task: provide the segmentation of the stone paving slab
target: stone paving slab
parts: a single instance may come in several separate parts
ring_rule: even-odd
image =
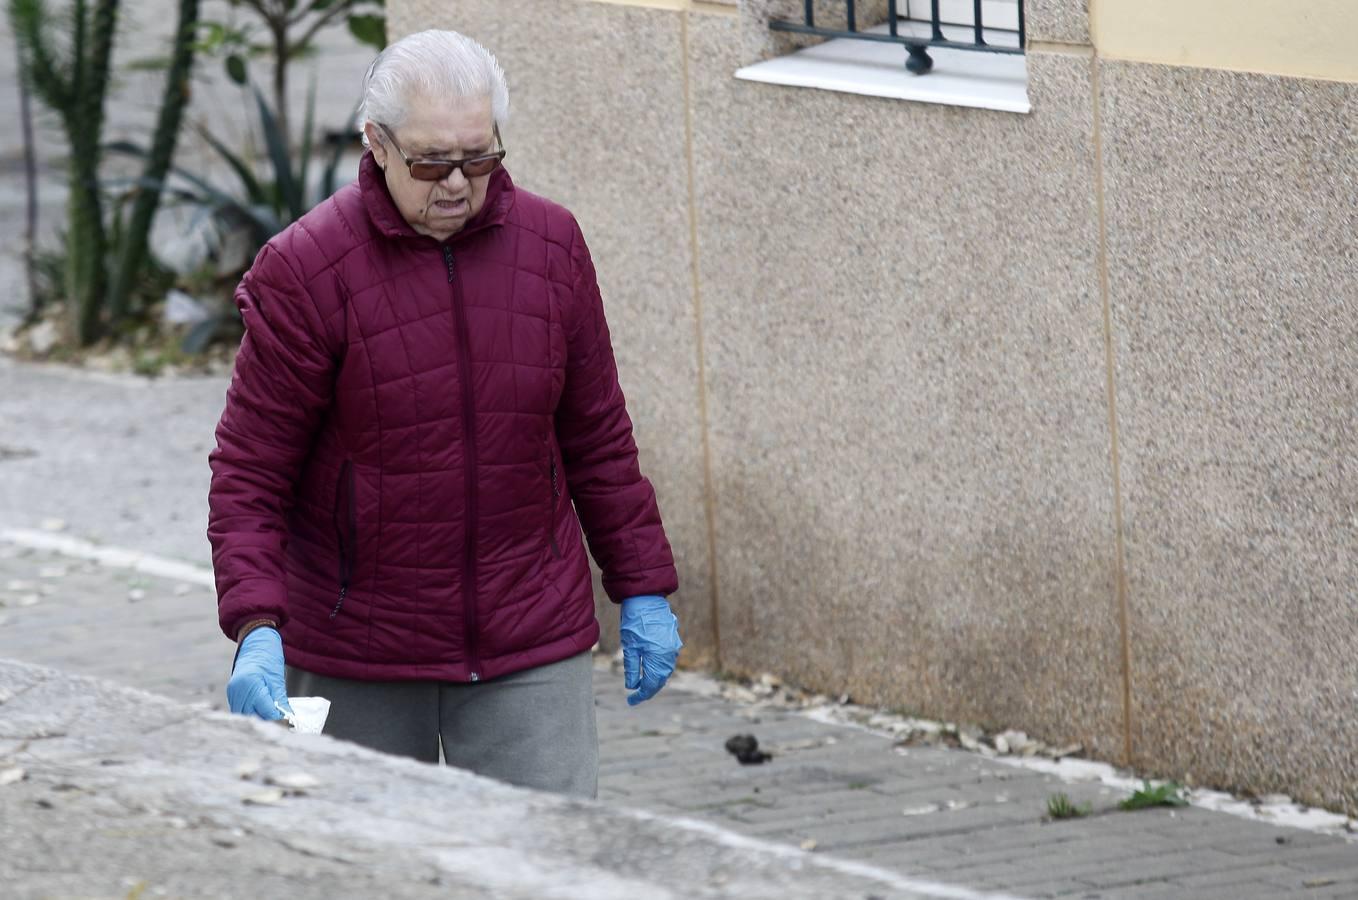
[[[628,708],[616,665],[602,658],[596,670],[596,699],[602,744],[601,800],[616,807],[690,818],[754,837],[767,837],[896,872],[904,878],[930,878],[963,890],[993,890],[1031,897],[1309,897],[1358,896],[1358,848],[1340,838],[1265,824],[1196,808],[1117,813],[1118,791],[1096,783],[1064,784],[1052,776],[960,751],[894,747],[890,739],[861,729],[819,722],[790,710],[736,704],[713,696],[713,682],[682,673],[656,701]],[[103,676],[202,706],[220,708],[232,647],[217,631],[210,588],[114,569],[0,542],[0,655]],[[741,766],[723,750],[726,738],[752,732],[779,754],[762,766]],[[1059,791],[1095,810],[1088,819],[1044,822],[1046,798]],[[318,865],[317,884],[327,884],[323,860]]]

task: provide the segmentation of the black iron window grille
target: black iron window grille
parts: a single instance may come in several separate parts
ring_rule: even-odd
[[[1017,15],[1017,28],[997,27],[985,24],[984,7],[990,6],[994,12],[993,0],[888,0],[885,25],[860,31],[855,0],[845,0],[844,28],[817,26],[815,12],[815,0],[804,0],[803,22],[773,21],[769,25],[772,30],[832,38],[845,38],[902,44],[907,49],[906,70],[918,75],[927,74],[933,67],[933,60],[929,53],[930,47],[1007,54],[1022,54],[1026,35],[1022,0],[1013,0]],[[969,15],[958,15],[958,11],[968,8]]]

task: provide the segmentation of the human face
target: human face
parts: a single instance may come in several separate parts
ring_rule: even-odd
[[[388,189],[402,216],[415,231],[442,241],[462,230],[484,205],[490,174],[469,178],[458,168],[439,181],[421,181],[413,178],[405,161],[382,129],[372,122],[367,122],[365,128],[375,160],[384,170]],[[412,99],[406,119],[391,131],[405,157],[411,159],[463,159],[484,155],[497,148],[489,98],[445,98],[439,101],[418,97]]]

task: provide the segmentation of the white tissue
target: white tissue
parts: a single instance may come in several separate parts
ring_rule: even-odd
[[[292,709],[292,715],[280,705],[275,703],[295,732],[307,734],[321,734],[331,705],[328,699],[320,697],[294,697],[288,699]]]

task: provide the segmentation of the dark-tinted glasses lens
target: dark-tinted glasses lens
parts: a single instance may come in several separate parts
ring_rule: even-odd
[[[448,177],[456,167],[454,164],[446,162],[420,161],[410,163],[409,170],[414,179],[428,181],[437,181]]]
[[[463,166],[464,174],[469,177],[477,177],[486,175],[498,168],[501,162],[501,155],[496,154],[471,159],[464,161]]]
[[[501,154],[495,154],[456,162],[444,161],[415,161],[410,164],[410,173],[414,179],[428,181],[437,181],[445,179],[456,169],[460,167],[467,178],[483,176],[493,172],[501,163]]]

